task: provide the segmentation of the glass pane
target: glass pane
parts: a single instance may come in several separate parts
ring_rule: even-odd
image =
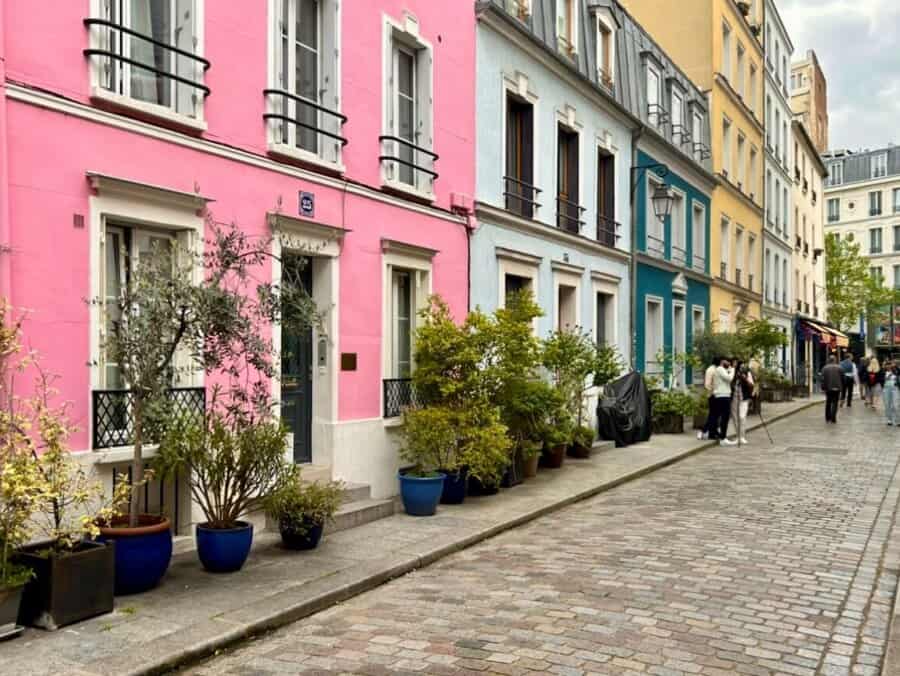
[[[398,53],[398,90],[401,94],[411,98],[413,97],[414,68],[414,59],[413,55],[401,49]]]
[[[298,44],[296,51],[296,92],[299,96],[314,102],[318,102],[318,54]],[[318,146],[318,112],[314,107],[298,102],[296,106],[296,114],[295,119],[307,126],[297,126],[297,146],[310,152],[317,152]]]
[[[172,44],[172,20],[169,0],[131,0],[130,9],[130,27],[137,32],[166,44]],[[130,81],[132,98],[151,103],[167,106],[171,106],[171,79],[139,66],[132,66]],[[130,44],[130,57],[159,71],[167,73],[171,72],[171,50],[160,47],[140,38],[132,36],[129,40]]]
[[[409,272],[403,271],[394,271],[394,284],[396,301],[395,308],[395,342],[396,346],[395,363],[398,378],[406,378],[410,376],[411,368],[411,337],[412,321],[411,312],[412,308],[411,289],[411,276]]]
[[[314,50],[318,49],[318,0],[300,0],[299,4],[297,20],[297,38],[298,42]]]

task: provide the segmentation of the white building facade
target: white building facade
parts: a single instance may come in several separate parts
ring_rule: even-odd
[[[781,329],[790,340],[792,333],[793,311],[791,305],[794,295],[792,288],[797,227],[797,214],[792,198],[794,178],[792,168],[794,162],[791,126],[792,116],[790,101],[790,68],[793,46],[773,0],[765,0],[764,50],[766,63],[764,85],[766,145],[764,169],[766,214],[763,241],[763,315]],[[790,375],[792,368],[792,350],[787,346],[770,366]]]

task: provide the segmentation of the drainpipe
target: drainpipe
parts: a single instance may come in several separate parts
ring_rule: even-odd
[[[9,198],[8,151],[6,79],[5,30],[6,25],[5,8],[4,0],[0,0],[0,88],[0,152],[0,296],[12,303],[11,274],[11,255],[7,248],[11,245]]]
[[[631,371],[635,371],[637,342],[636,333],[637,295],[636,288],[637,274],[636,247],[637,215],[635,205],[636,190],[632,189],[632,174],[631,167],[638,166],[638,142],[644,131],[644,125],[639,125],[632,132],[631,164],[627,172],[630,204],[631,267],[630,274],[630,331],[631,335],[630,360]]]

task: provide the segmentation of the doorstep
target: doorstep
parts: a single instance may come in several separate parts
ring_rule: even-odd
[[[319,548],[306,553],[289,552],[279,547],[277,533],[260,533],[244,570],[226,576],[204,573],[192,552],[175,555],[169,573],[159,588],[141,595],[116,598],[116,612],[50,633],[29,629],[23,636],[0,647],[4,674],[103,676],[157,674],[204,657],[248,637],[296,621],[500,533],[691,456],[715,445],[688,434],[656,436],[649,442],[618,449],[608,447],[585,460],[568,458],[560,470],[542,470],[537,477],[494,496],[468,499],[463,505],[441,506],[434,517],[419,518],[400,513],[325,536]],[[766,419],[768,424],[821,402],[819,399],[770,405]]]

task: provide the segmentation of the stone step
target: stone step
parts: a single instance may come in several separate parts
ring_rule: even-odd
[[[593,443],[591,451],[593,455],[594,454],[601,452],[615,449],[615,441],[598,440]]]
[[[343,503],[346,504],[357,501],[368,500],[371,498],[371,492],[369,484],[364,484],[344,483],[343,499]]]
[[[343,504],[338,510],[334,517],[333,521],[326,526],[325,533],[333,533],[363,525],[379,519],[391,516],[395,513],[395,503],[394,499],[378,500],[368,498]]]

